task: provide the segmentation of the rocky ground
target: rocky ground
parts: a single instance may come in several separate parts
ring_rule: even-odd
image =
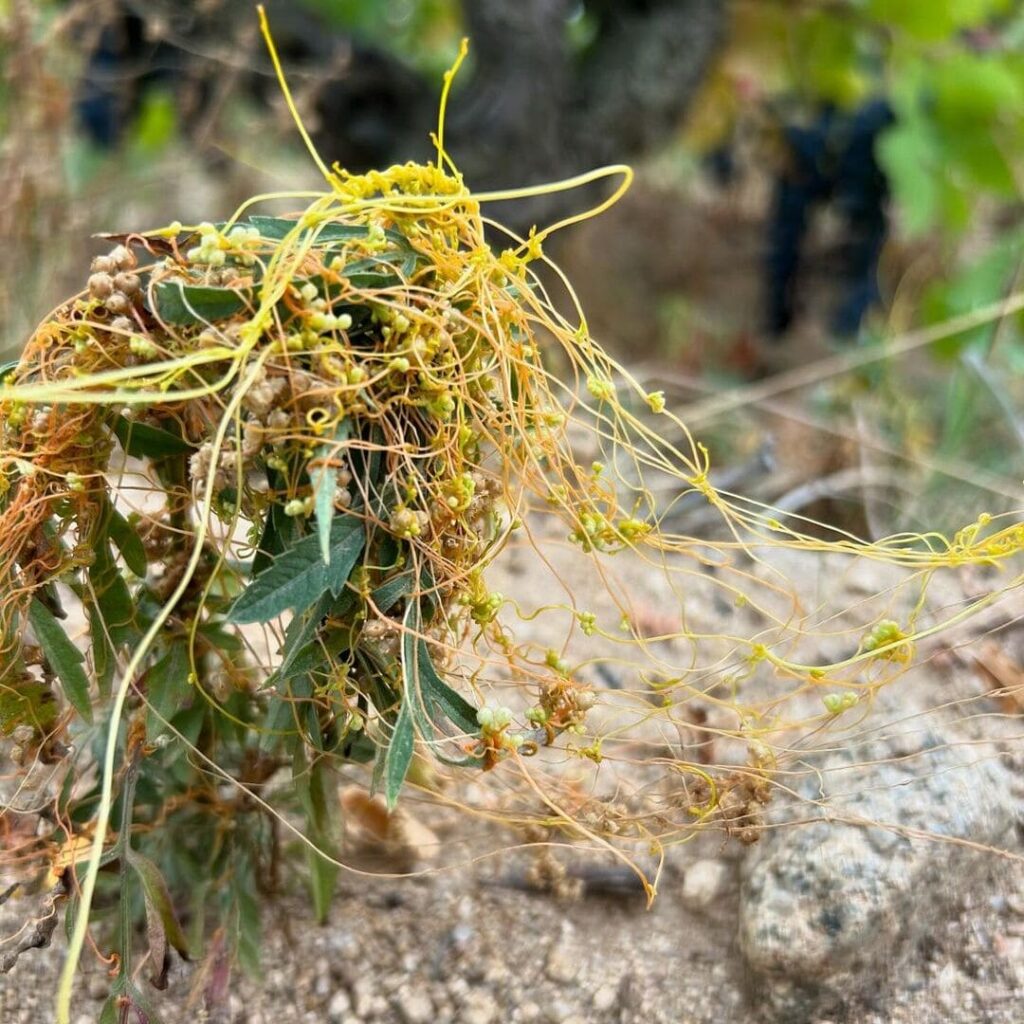
[[[1019,1020],[1024,986],[1024,871],[975,856],[938,884],[922,882],[913,901],[879,898],[874,909],[910,917],[923,910],[930,924],[910,935],[890,926],[860,940],[872,950],[873,968],[851,974],[837,956],[837,985],[820,1007],[806,999],[794,1010],[792,988],[821,982],[822,965],[797,938],[785,978],[759,973],[737,943],[737,934],[780,924],[742,881],[746,865],[731,852],[704,851],[708,855],[666,875],[657,901],[649,912],[641,893],[598,883],[575,900],[563,902],[511,886],[512,863],[409,880],[343,883],[333,920],[321,928],[311,924],[307,905],[289,898],[268,909],[262,976],[238,979],[225,1006],[209,1010],[188,1001],[194,970],[179,966],[160,1004],[164,1022],[210,1021],[237,1024],[313,1024],[550,1022],[554,1024],[701,1024],[808,1021],[859,1024],[1010,1024]],[[27,955],[0,988],[0,1019],[9,1024],[48,1021],[62,941],[53,948]],[[94,970],[82,979],[75,1024],[95,1021],[105,990],[105,978]],[[758,851],[756,859],[788,857],[790,873],[820,878],[821,858],[804,845],[791,854]],[[9,905],[3,921],[6,933],[18,909]]]
[[[521,836],[414,800],[407,803],[406,848],[374,847],[371,836],[353,837],[353,863],[372,874],[343,874],[329,923],[315,927],[297,878],[266,911],[261,975],[234,977],[225,1002],[204,1006],[205,977],[195,965],[175,964],[167,993],[154,993],[165,1024],[206,1021],[216,1024],[528,1024],[721,1024],[1011,1024],[1021,1019],[1024,991],[1024,754],[1019,717],[1012,702],[988,697],[972,651],[952,645],[932,652],[879,698],[852,738],[807,751],[775,795],[760,839],[748,847],[713,830],[670,848],[651,909],[636,878],[624,866],[571,846],[525,850]],[[48,1020],[64,939],[58,928],[52,948],[26,953],[11,974],[0,976],[0,1022],[32,1024]],[[76,1024],[94,1022],[106,990],[105,976],[91,964],[82,977],[75,1004]],[[0,908],[0,936],[10,936],[33,911],[32,898],[15,896]],[[537,591],[536,572],[513,557],[499,586],[508,593]],[[1024,659],[1021,631],[1011,624],[998,633],[998,648],[1011,665]],[[527,881],[551,872],[551,856],[569,873],[557,896]],[[648,574],[623,570],[624,586],[655,594]],[[850,572],[841,578],[852,594],[874,585]],[[414,877],[373,877],[372,872],[398,870]],[[444,852],[431,860],[435,839]]]

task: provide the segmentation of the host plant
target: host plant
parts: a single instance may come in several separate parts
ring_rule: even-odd
[[[282,826],[306,844],[315,911],[323,918],[339,868],[332,768],[340,762],[372,762],[372,784],[394,807],[418,749],[442,763],[476,772],[510,764],[537,790],[525,759],[568,734],[592,739],[587,756],[602,759],[586,719],[598,696],[557,652],[530,658],[497,618],[506,600],[488,588],[484,571],[515,532],[533,540],[526,514],[538,511],[564,521],[569,542],[597,563],[624,549],[683,586],[696,565],[717,566],[723,593],[761,608],[768,626],[756,638],[726,637],[734,657],[662,673],[657,706],[643,700],[643,718],[680,709],[703,674],[764,664],[795,684],[790,695],[826,685],[819,713],[800,727],[821,730],[906,665],[921,634],[914,622],[870,621],[847,658],[830,665],[803,664],[789,656],[802,621],[758,596],[783,590],[737,565],[760,544],[859,555],[910,567],[913,586],[942,566],[1006,562],[1024,546],[1024,526],[981,518],[952,541],[908,535],[875,544],[814,538],[751,502],[719,494],[709,482],[707,454],[655,394],[643,394],[590,337],[582,313],[572,323],[557,312],[532,264],[544,261],[543,239],[577,217],[496,248],[486,239],[481,204],[531,192],[474,195],[443,150],[444,106],[454,70],[448,73],[437,136],[438,161],[356,176],[318,162],[328,189],[287,196],[305,208],[287,218],[258,215],[254,198],[222,224],[174,225],[127,236],[94,261],[86,288],[41,324],[0,389],[0,725],[20,766],[57,765],[64,779],[40,829],[4,855],[68,905],[69,952],[58,998],[58,1022],[69,1020],[72,981],[94,912],[116,906],[114,979],[101,1021],[125,1021],[134,1008],[156,1019],[134,963],[136,919],[146,918],[149,979],[164,985],[169,947],[219,963],[258,961],[259,898],[272,882]],[[770,737],[782,726],[777,707],[771,723],[738,713],[734,733],[749,750],[749,764],[727,772],[677,761],[666,767],[700,782],[680,805],[680,832],[722,815],[750,839],[778,757]],[[666,475],[719,510],[731,538],[714,546],[665,532],[647,475]],[[573,629],[624,644],[657,670],[665,669],[639,629],[606,623],[573,602]],[[487,702],[487,665],[501,665],[527,697],[519,713]],[[613,167],[545,188],[570,188],[615,175],[623,180],[606,207],[629,185],[629,168]],[[610,849],[617,830],[580,816],[576,832]],[[661,416],[687,439],[680,448],[648,424]],[[88,622],[84,651],[63,624],[78,613]],[[577,432],[591,439],[605,461],[577,458]],[[547,798],[547,823],[571,820],[569,805]],[[959,619],[1020,582],[1015,579],[952,618]],[[459,654],[475,650],[479,667],[470,672]],[[174,906],[188,910],[188,934]]]

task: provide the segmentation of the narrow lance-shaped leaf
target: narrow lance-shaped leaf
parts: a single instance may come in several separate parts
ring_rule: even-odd
[[[297,771],[300,767],[305,770],[305,754],[296,758],[294,778],[297,792],[306,812],[309,837],[317,849],[307,848],[307,857],[310,870],[310,883],[315,915],[318,923],[325,923],[339,871],[339,867],[316,851],[321,850],[332,858],[337,854],[336,843],[332,831],[332,820],[329,810],[331,785],[326,762],[321,758],[316,759],[308,770]]]
[[[229,941],[234,947],[238,961],[244,971],[255,975],[260,969],[261,912],[262,900],[259,896],[249,852],[235,857],[230,890],[231,909],[230,914],[231,923]]]
[[[0,735],[7,735],[20,724],[27,724],[39,729],[44,729],[50,726],[57,718],[58,707],[48,686],[39,680],[28,678],[12,686],[6,683],[0,687]]]
[[[362,550],[365,539],[363,522],[357,515],[348,514],[333,522],[330,539],[330,565],[325,565],[320,553],[319,537],[310,534],[275,559],[272,565],[258,575],[234,603],[228,615],[229,621],[237,623],[266,622],[290,609],[306,608],[328,591],[335,595],[341,592]]]
[[[406,572],[395,576],[381,584],[372,591],[371,598],[373,603],[381,614],[387,613],[399,599],[412,592],[414,576],[412,572]]]
[[[134,528],[115,506],[111,506],[108,530],[109,535],[120,551],[129,569],[136,575],[140,577],[146,576],[148,560],[143,542]]]
[[[92,722],[92,710],[89,695],[89,682],[82,665],[84,658],[82,653],[67,636],[60,623],[38,599],[34,599],[29,606],[28,619],[50,665],[60,681],[68,701],[87,722]]]
[[[435,756],[446,763],[462,766],[477,765],[480,759],[470,757],[451,758],[438,751],[439,742],[433,738],[434,728],[443,716],[463,733],[474,736],[478,729],[476,710],[470,703],[441,679],[433,664],[426,642],[418,634],[421,619],[418,603],[411,602],[405,613],[402,647],[402,665],[404,689],[404,706],[411,706],[419,730],[434,749]]]
[[[268,510],[265,519],[264,528],[252,564],[253,575],[259,575],[272,565],[276,557],[295,544],[298,539],[298,526],[294,518],[285,515],[283,506],[275,502]],[[272,489],[277,488],[276,475],[272,471],[267,475]]]
[[[120,1007],[118,999],[115,995],[111,994],[105,1001],[98,1018],[98,1024],[119,1024],[120,1014]]]
[[[438,711],[450,720],[460,731],[472,735],[478,731],[477,710],[468,701],[441,679],[433,664],[425,640],[419,639],[416,646],[416,665],[419,675],[421,693],[429,711],[435,716]]]
[[[89,640],[93,671],[96,678],[100,696],[104,698],[109,695],[115,664],[115,657],[101,613],[93,603],[88,609],[89,631]]]
[[[157,459],[172,455],[192,452],[194,448],[180,437],[164,429],[140,422],[130,421],[123,415],[119,415],[114,419],[112,429],[127,455],[137,458],[152,458]]]
[[[139,988],[129,982],[127,986],[134,1018],[145,1024],[162,1024],[162,1020],[157,1014],[148,996]]]
[[[335,501],[338,472],[335,461],[339,447],[349,437],[350,425],[347,419],[339,424],[333,443],[324,444],[318,449],[314,466],[309,472],[314,496],[314,509],[324,564],[329,566],[331,551],[331,526],[335,511]]]
[[[189,678],[189,654],[186,640],[172,644],[170,649],[148,672],[146,678],[147,696],[151,709],[147,717],[147,733],[151,739],[164,731],[166,725],[185,704],[191,693]]]
[[[322,225],[316,225],[311,229],[317,231],[317,244],[369,238],[369,226],[360,224],[345,224],[337,222],[329,222]],[[249,219],[250,223],[259,230],[262,237],[269,240],[282,240],[296,228],[298,222],[294,219],[278,218],[262,215],[254,215]],[[405,236],[393,229],[385,229],[385,236],[394,243],[409,248],[409,243]]]
[[[89,569],[91,592],[96,604],[89,610],[97,613],[112,643],[118,645],[128,642],[136,636],[135,618],[136,608],[127,584],[119,571],[108,541],[108,530],[104,530],[94,545],[95,557]]]
[[[385,796],[389,809],[394,809],[401,789],[409,769],[413,755],[415,734],[413,722],[412,702],[407,696],[402,702],[383,763],[383,769]]]
[[[189,955],[188,943],[174,913],[169,890],[157,866],[147,858],[128,847],[126,855],[128,863],[138,876],[142,884],[146,905],[147,917],[155,915],[167,940],[186,960]]]
[[[329,614],[339,617],[345,614],[355,603],[355,593],[351,590],[345,590],[337,600],[329,594],[323,594],[314,607],[295,615],[286,630],[282,650],[282,663],[268,682],[279,683],[308,670],[300,667],[296,667],[300,654],[304,655],[315,639],[321,620]]]
[[[318,924],[324,924],[327,919],[331,901],[334,893],[337,877],[340,870],[337,865],[328,861],[317,852],[307,847],[307,855],[310,872],[310,882],[315,918]],[[318,841],[318,847],[322,846],[322,841]]]
[[[166,281],[156,284],[154,291],[155,312],[165,323],[186,326],[215,322],[229,317],[246,306],[252,293],[226,288],[184,284],[178,281],[170,282]]]

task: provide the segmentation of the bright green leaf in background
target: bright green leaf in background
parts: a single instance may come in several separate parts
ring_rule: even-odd
[[[178,125],[178,107],[174,94],[171,90],[162,88],[149,88],[143,95],[140,111],[133,126],[130,140],[132,145],[144,155],[158,151],[172,141],[176,134]]]
[[[981,26],[993,17],[1006,10],[1011,0],[868,0],[866,10],[869,15],[886,25],[905,32],[920,42],[940,42],[959,30]]]

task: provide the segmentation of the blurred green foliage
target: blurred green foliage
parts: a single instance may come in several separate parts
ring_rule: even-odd
[[[329,23],[389,50],[426,73],[438,76],[449,66],[457,52],[462,26],[460,0],[302,0],[305,7],[321,15]]]
[[[1024,6],[1007,0],[862,0],[796,4],[751,0],[739,4],[734,22],[733,59],[757,91],[772,97],[784,96],[810,103],[830,102],[852,107],[872,95],[884,95],[893,106],[898,120],[880,142],[879,157],[890,179],[903,227],[912,235],[935,229],[956,234],[968,229],[980,204],[1019,199],[1024,141]]]

